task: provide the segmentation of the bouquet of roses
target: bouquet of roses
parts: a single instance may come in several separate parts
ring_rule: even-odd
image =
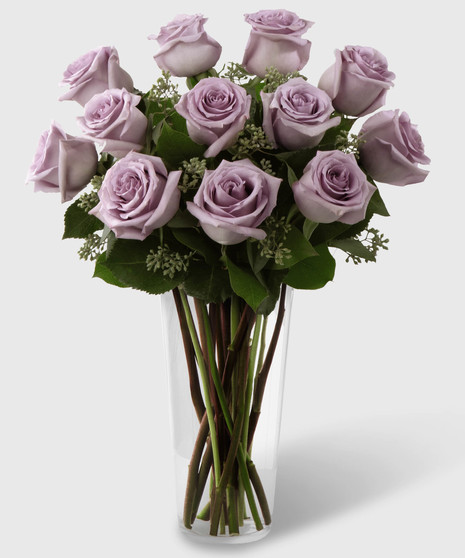
[[[73,201],[66,210],[64,238],[83,238],[80,256],[95,262],[94,276],[119,287],[130,287],[155,294],[172,291],[176,302],[189,369],[193,403],[200,425],[187,481],[184,523],[189,529],[197,516],[209,520],[213,536],[227,524],[231,534],[238,532],[246,515],[245,500],[258,530],[271,520],[265,495],[251,457],[253,439],[270,364],[282,321],[285,288],[318,289],[334,277],[335,261],[329,249],[342,249],[353,262],[375,261],[378,250],[386,248],[387,239],[369,223],[374,215],[389,215],[375,181],[401,186],[425,180],[428,172],[419,166],[428,162],[419,133],[405,112],[381,109],[395,77],[382,54],[371,47],[349,46],[335,52],[335,62],[314,86],[300,72],[309,59],[311,43],[302,36],[313,24],[286,10],[266,10],[245,16],[252,29],[241,64],[230,63],[216,70],[222,46],[205,32],[203,16],[178,16],[154,37],[161,47],[154,58],[163,73],[148,92],[137,91],[129,74],[121,68],[115,47],[103,47],[83,55],[66,69],[62,83],[70,88],[60,99],[76,101],[84,107],[78,121],[83,137],[71,137],[56,122],[42,136],[28,178],[39,191],[60,192],[62,202]],[[278,321],[268,350],[259,355],[267,315],[278,305]],[[199,503],[211,470],[210,500],[200,512]],[[186,77],[188,91],[181,94],[172,76]],[[361,117],[366,117],[356,135],[350,130]],[[198,319],[196,326],[188,297],[193,298]]]

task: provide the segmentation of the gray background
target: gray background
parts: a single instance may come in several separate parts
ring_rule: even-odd
[[[463,101],[463,76],[458,13],[451,0],[444,1],[429,13],[423,2],[393,0],[380,9],[368,1],[261,3],[239,0],[231,4],[198,1],[194,10],[210,18],[205,29],[224,46],[222,61],[241,60],[249,29],[241,14],[264,8],[286,7],[317,23],[306,35],[313,43],[310,60],[304,72],[314,84],[333,60],[333,50],[351,43],[375,47],[384,53],[397,77],[385,107],[405,109],[419,128],[433,165],[427,182],[403,188],[384,185],[380,189],[392,216],[375,223],[390,239],[390,251],[381,253],[378,263],[352,266],[339,255],[335,281],[321,291],[295,293],[284,406],[274,532],[261,542],[241,549],[242,556],[310,555],[316,558],[464,557],[465,548],[462,530],[465,510],[465,426],[463,345]],[[98,45],[115,45],[123,67],[133,76],[136,86],[145,91],[160,74],[152,58],[158,44],[145,38],[180,13],[192,13],[191,3],[119,2],[105,3],[85,0],[68,6],[46,0],[39,3],[13,3],[2,23],[2,127],[1,295],[0,458],[0,555],[5,558],[150,557],[165,549],[190,555],[217,555],[218,550],[187,545],[178,533],[175,519],[167,401],[159,299],[130,290],[117,290],[92,277],[92,266],[77,259],[78,242],[61,240],[64,209],[55,195],[34,194],[24,180],[41,132],[55,119],[71,134],[79,134],[75,119],[81,110],[77,104],[57,102],[61,74],[71,61]]]

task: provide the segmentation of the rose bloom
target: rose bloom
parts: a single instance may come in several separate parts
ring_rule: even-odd
[[[136,107],[140,100],[140,96],[129,93],[126,89],[111,89],[93,96],[89,102],[85,105],[84,116],[77,118],[78,123],[86,136],[102,144],[102,150],[118,158],[123,157],[131,151],[140,151],[144,145],[146,131],[148,122],[146,116]]]
[[[89,212],[97,217],[113,231],[118,238],[144,240],[155,229],[163,226],[173,217],[179,208],[180,196],[180,191],[177,187],[181,171],[168,172],[162,160],[158,157],[132,152],[115,163],[106,173],[101,187],[98,193],[100,203]]]
[[[357,46],[346,46],[343,51],[335,50],[336,62],[324,72],[320,79],[318,87],[326,91],[332,99],[333,106],[338,111],[344,114],[354,116],[363,116],[373,112],[384,105],[387,91],[393,84],[395,74],[388,70],[387,60],[380,52],[372,48]]]
[[[191,139],[197,143],[209,146],[204,155],[206,157],[214,157],[221,151],[231,146],[236,140],[249,116],[251,101],[251,97],[246,92],[244,88],[233,83],[227,79],[211,77],[200,80],[192,90],[182,96],[175,108],[178,113],[186,119],[188,132]]]
[[[366,176],[359,167],[354,155],[335,150],[336,151],[318,151],[315,157],[308,163],[300,180],[292,185],[295,201],[300,211],[306,218],[319,223],[327,223],[338,221],[348,224],[354,224],[364,219],[369,201],[376,188],[368,182]]]
[[[339,125],[340,117],[330,118],[333,111],[330,97],[323,91],[305,81],[303,78],[295,78],[278,87],[274,93],[261,93],[263,105],[263,128],[271,144],[275,147],[280,146],[289,150],[296,150],[304,148],[310,148],[316,146],[329,128]]]
[[[266,238],[266,233],[257,227],[270,215],[276,204],[278,191],[281,180],[266,173],[257,167],[248,159],[231,162],[223,160],[215,170],[206,170],[202,182],[192,202],[187,202],[187,207],[190,213],[198,219],[205,233],[216,242],[225,245],[236,244],[250,237],[258,239]]]
[[[302,36],[313,23],[298,17],[294,12],[282,10],[262,10],[252,14],[246,14],[245,19],[252,27],[244,55],[242,64],[249,73],[264,77],[267,69],[273,66],[282,74],[290,73],[302,69],[308,61],[311,44],[308,40],[303,39]]]
[[[83,55],[68,66],[63,75],[63,79],[60,85],[69,85],[69,91],[61,96],[59,100],[74,100],[83,106],[96,94],[104,91],[108,89],[120,89],[125,88],[131,92],[133,89],[133,81],[129,74],[120,67],[118,53],[115,48],[106,46],[93,50]]]
[[[34,191],[61,193],[61,201],[65,202],[70,200],[80,192],[89,182],[96,172],[98,157],[93,142],[66,134],[58,124],[52,123],[50,129],[42,133],[27,177],[26,182],[34,182]]]
[[[187,77],[199,74],[212,68],[220,57],[222,49],[219,43],[209,36],[204,29],[204,24],[208,20],[199,14],[189,15],[179,15],[166,26],[162,27],[158,35],[149,35],[149,39],[156,39],[161,47],[154,59],[160,68],[168,71],[175,76]]]
[[[421,164],[430,164],[430,160],[425,154],[422,139],[416,126],[412,124],[408,115],[404,112],[388,110],[379,112],[371,117],[364,123],[360,132],[360,160],[363,167],[372,178],[381,182],[401,186],[424,181],[429,172],[417,166]]]

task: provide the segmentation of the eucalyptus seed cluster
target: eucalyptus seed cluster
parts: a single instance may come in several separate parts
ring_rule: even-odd
[[[272,176],[276,176],[276,174],[273,170],[272,162],[268,159],[264,158],[260,160],[260,165],[263,171],[271,175]]]
[[[266,238],[259,241],[261,250],[260,255],[274,261],[277,265],[283,265],[285,259],[291,258],[291,250],[283,246],[291,227],[286,221],[285,217],[270,216],[264,223],[264,228],[267,234]]]
[[[335,141],[335,145],[337,149],[346,153],[353,154],[357,160],[359,158],[359,149],[361,144],[365,141],[361,139],[359,135],[354,134],[347,131],[341,131],[339,135],[337,136]]]
[[[161,270],[164,276],[168,276],[172,280],[177,272],[187,271],[190,260],[194,254],[194,251],[184,255],[170,249],[167,244],[159,245],[157,251],[151,249],[146,259],[147,270],[155,272]]]
[[[247,121],[236,142],[230,150],[234,153],[232,159],[235,160],[247,158],[257,151],[264,150],[271,150],[273,147],[267,138],[262,126],[257,126],[250,121]]]
[[[227,64],[226,69],[221,72],[224,78],[229,79],[232,83],[240,84],[247,79],[251,77],[250,75],[241,64],[231,62]]]
[[[272,93],[281,85],[294,78],[300,77],[306,80],[307,78],[296,71],[291,73],[285,74],[280,73],[275,67],[271,67],[266,69],[266,73],[264,79],[264,86],[262,91],[265,93]]]
[[[99,203],[98,191],[100,188],[104,177],[100,175],[96,175],[91,179],[90,183],[93,187],[93,191],[82,193],[78,200],[78,206],[82,209],[88,213],[92,209]]]
[[[94,261],[102,254],[105,249],[105,242],[99,234],[94,233],[88,235],[85,240],[84,243],[78,251],[79,258],[85,260]]]
[[[352,260],[355,265],[361,264],[362,260],[366,262],[371,261],[375,262],[377,254],[380,249],[384,250],[388,250],[389,239],[384,237],[384,233],[380,233],[379,229],[370,228],[365,231],[365,236],[362,238],[359,234],[357,239],[361,241],[365,248],[367,248],[371,253],[373,257],[371,260],[352,254],[348,255],[345,261],[348,262]]]
[[[162,70],[162,75],[151,88],[147,95],[147,100],[149,101],[158,103],[162,106],[164,106],[168,100],[172,102],[172,106],[180,100],[181,96],[179,93],[177,84],[173,83],[171,80],[171,75],[169,71]]]
[[[183,171],[178,187],[181,191],[185,193],[189,190],[193,189],[197,189],[201,182],[206,169],[207,162],[206,159],[201,159],[197,157],[194,157],[183,161],[179,169]]]

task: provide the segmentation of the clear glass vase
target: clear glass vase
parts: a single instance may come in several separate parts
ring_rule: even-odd
[[[274,503],[284,378],[292,296],[292,290],[283,286],[280,297],[273,311],[266,316],[256,313],[241,299],[235,297],[218,304],[207,304],[185,295],[182,290],[176,289],[161,296],[171,405],[171,429],[174,451],[177,509],[180,527],[185,534],[201,542],[237,543],[259,540],[270,531]]]

